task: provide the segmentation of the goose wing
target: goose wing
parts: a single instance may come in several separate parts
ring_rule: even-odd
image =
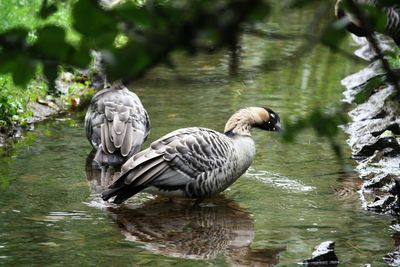
[[[85,126],[86,134],[93,146],[97,148],[102,144],[99,152],[102,157],[113,154],[117,151],[123,157],[129,156],[140,150],[140,147],[150,132],[150,123],[148,115],[137,95],[125,88],[120,89],[108,88],[97,93],[93,98],[85,119]]]
[[[85,132],[88,139],[94,148],[98,148],[101,143],[101,131],[100,126],[104,121],[104,105],[99,104],[99,100],[105,97],[103,96],[114,89],[106,88],[96,93],[93,97],[85,117]]]
[[[120,150],[122,156],[126,157],[133,152],[137,152],[144,141],[147,133],[146,125],[148,124],[148,120],[147,113],[143,107],[138,97],[132,92],[125,88],[121,90],[117,90],[118,94],[114,94],[104,99],[105,111],[105,120],[102,126],[102,135],[101,133],[103,148],[104,152],[112,154],[118,149]]]
[[[122,174],[118,180],[103,194],[103,199],[107,200],[113,196],[116,196],[114,203],[120,203],[140,191],[149,186],[154,186],[162,190],[184,190],[188,196],[193,197],[199,196],[204,194],[204,192],[197,192],[199,185],[213,179],[211,174],[216,170],[224,167],[228,162],[234,162],[234,148],[229,138],[224,135],[212,130],[201,128],[186,128],[171,133],[152,143],[148,149],[142,151],[135,155],[124,164],[122,168]]]

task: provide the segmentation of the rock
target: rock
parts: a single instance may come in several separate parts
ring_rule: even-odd
[[[349,113],[353,122],[343,127],[344,131],[349,135],[348,143],[352,149],[352,153],[358,164],[356,169],[363,181],[363,185],[360,191],[360,197],[364,208],[373,212],[400,216],[400,109],[399,100],[395,97],[398,93],[393,86],[388,83],[388,79],[383,70],[380,60],[376,60],[376,54],[366,39],[353,36],[355,43],[361,47],[355,51],[355,55],[368,61],[375,61],[364,69],[342,80],[342,85],[346,88],[343,101],[350,104],[355,103],[359,105]],[[395,237],[396,249],[382,258],[390,266],[400,266],[400,239]],[[391,41],[377,34],[376,38],[383,53],[394,51]],[[400,224],[395,224],[392,229],[400,232]],[[393,70],[394,74],[399,77],[400,70]],[[370,264],[364,264],[363,267],[370,267]]]
[[[397,223],[392,225],[389,227],[397,232],[400,232],[400,224]]]
[[[370,61],[375,59],[376,58],[376,54],[365,37],[359,37],[352,34],[352,38],[354,42],[361,46],[361,47],[354,52],[355,55],[367,61]],[[378,42],[380,48],[383,53],[394,52],[394,50],[393,41],[384,35],[376,33],[375,35],[374,35]]]
[[[73,82],[74,77],[75,77],[72,73],[68,72],[63,72],[59,75],[61,76],[55,81],[55,87],[58,92],[62,94],[67,95],[69,91],[69,88]]]
[[[389,253],[382,258],[385,262],[391,266],[400,266],[400,252],[398,247],[396,250],[390,253]]]
[[[343,127],[344,131],[349,134],[349,138],[347,141],[353,151],[353,156],[358,157],[365,157],[374,155],[376,150],[383,150],[386,148],[391,148],[396,151],[390,154],[395,155],[398,150],[399,139],[395,136],[399,134],[400,124],[400,117],[398,118],[384,117],[386,118],[379,118],[354,122]]]
[[[399,154],[400,152],[400,146],[396,138],[394,137],[375,137],[367,135],[365,138],[359,140],[364,142],[361,144],[361,148],[355,151],[354,155],[359,157],[362,156],[370,156],[374,155],[375,151],[389,148],[392,150],[386,150],[389,152],[393,154]]]
[[[367,189],[384,189],[381,191],[385,191],[388,192],[394,185],[395,187],[395,175],[391,174],[383,173],[381,173],[377,175],[373,173],[369,174],[372,178],[368,180],[364,183],[364,188]]]
[[[397,197],[392,195],[385,195],[383,196],[378,196],[374,201],[374,202],[368,205],[367,206],[367,210],[376,212],[381,213],[390,213],[391,211],[392,206],[397,202]]]
[[[384,107],[386,100],[390,97],[395,94],[394,86],[390,85],[380,90],[374,94],[364,103],[357,106],[356,108],[349,112],[349,114],[353,121],[362,121],[368,119],[372,119],[377,118],[380,113],[385,110]]]
[[[315,251],[312,253],[312,257],[309,259],[303,261],[302,264],[307,266],[320,265],[336,265],[340,262],[339,261],[334,251],[334,248],[335,242],[331,241],[326,241],[315,247]]]
[[[398,138],[391,131],[386,129],[392,126],[392,124],[387,125],[389,121],[382,119],[378,119],[371,121],[367,121],[360,123],[355,123],[347,127],[345,131],[350,134],[350,138],[348,139],[348,143],[352,149],[354,157],[359,158],[363,158],[372,156],[376,155],[377,151],[382,151],[384,156],[389,155],[395,156],[400,153],[400,147]]]
[[[58,113],[60,109],[59,108],[55,108],[55,106],[51,105],[47,105],[36,102],[33,102],[28,105],[28,109],[32,111],[33,114],[31,118],[28,119],[28,123],[32,123],[43,120],[48,117],[50,116]]]
[[[371,84],[374,78],[375,81],[379,76],[379,81],[384,81],[384,72],[379,62],[374,62],[367,67],[363,69],[358,72],[348,76],[341,81],[341,84],[347,89],[343,93],[344,98],[342,101],[349,104],[354,102],[358,95],[366,91]]]

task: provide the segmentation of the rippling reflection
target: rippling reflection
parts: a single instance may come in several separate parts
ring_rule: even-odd
[[[155,253],[169,256],[194,259],[212,259],[219,255],[225,255],[229,261],[236,265],[253,266],[258,263],[263,266],[273,265],[278,263],[280,249],[272,250],[265,249],[261,250],[251,250],[250,246],[255,234],[252,220],[249,213],[231,200],[219,197],[197,205],[185,200],[172,200],[158,199],[149,201],[137,208],[131,208],[127,206],[111,207],[106,211],[120,229],[126,240],[142,243],[145,248]]]
[[[91,192],[94,193],[99,194],[119,176],[120,170],[120,166],[100,166],[93,161],[96,151],[94,148],[87,157],[85,169],[86,175]]]
[[[271,266],[279,263],[279,253],[286,248],[270,249],[251,249],[250,247],[255,235],[253,223],[250,213],[233,201],[222,196],[220,196],[198,203],[184,199],[172,199],[158,198],[147,201],[141,205],[133,204],[107,207],[105,211],[120,229],[126,240],[132,241],[142,244],[144,248],[157,254],[168,256],[191,259],[213,259],[220,255],[224,255],[230,263],[236,266]],[[94,193],[99,193],[116,178],[119,170],[115,168],[101,168],[93,164],[91,159],[94,155],[89,155],[86,164],[86,173],[90,189]]]

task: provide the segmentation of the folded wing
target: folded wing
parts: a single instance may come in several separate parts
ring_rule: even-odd
[[[198,128],[188,128],[175,131],[167,135],[152,143],[148,149],[142,151],[135,155],[124,164],[122,168],[122,175],[114,184],[110,186],[110,190],[103,193],[103,199],[108,199],[115,196],[114,203],[120,203],[147,187],[154,186],[160,190],[169,191],[179,190],[185,193],[189,197],[197,197],[205,194],[201,191],[203,186],[212,186],[218,183],[213,175],[216,170],[222,170],[234,166],[229,165],[233,160],[234,151],[231,141],[222,134],[208,129]]]
[[[90,106],[85,118],[85,128],[87,137],[93,146],[99,150],[94,159],[101,163],[118,164],[123,163],[124,159],[139,151],[142,144],[146,139],[150,131],[150,122],[146,111],[137,96],[126,88],[121,89],[109,88],[97,93],[93,98]]]

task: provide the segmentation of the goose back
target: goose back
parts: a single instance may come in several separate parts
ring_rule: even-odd
[[[98,92],[93,98],[86,114],[85,121],[85,129],[87,138],[93,147],[97,149],[95,160],[101,164],[105,164],[116,165],[121,164],[128,158],[140,150],[141,145],[146,139],[150,131],[150,123],[148,115],[137,95],[123,87],[113,87],[104,89]]]
[[[150,147],[133,156],[122,167],[122,175],[102,196],[106,200],[115,195],[114,203],[120,203],[140,191],[146,188],[153,193],[168,195],[178,195],[193,198],[200,198],[212,195],[223,191],[245,172],[254,158],[255,148],[253,140],[248,136],[237,136],[233,138],[209,129],[201,128],[185,128],[173,132],[152,143]]]

